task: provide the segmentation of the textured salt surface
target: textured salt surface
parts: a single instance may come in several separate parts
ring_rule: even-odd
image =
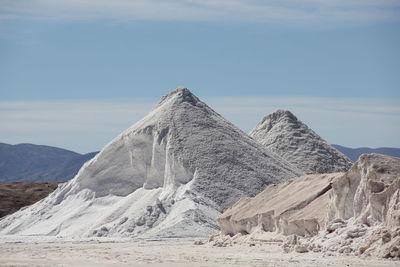
[[[343,173],[335,173],[331,174],[317,174],[301,176],[279,184],[269,186],[263,191],[253,198],[244,198],[239,201],[231,208],[225,211],[217,220],[221,226],[223,233],[234,235],[238,233],[251,233],[260,229],[264,231],[275,232],[286,235],[297,234],[295,235],[310,236],[317,234],[319,230],[323,228],[327,220],[327,209],[329,205],[329,197],[327,197],[333,180],[343,175]]]
[[[360,255],[369,255],[400,260],[400,158],[377,154],[363,154],[359,159],[345,175],[341,176],[332,183],[331,201],[329,206],[328,221],[325,230],[310,240],[310,246],[320,246],[323,250],[336,251]]]
[[[203,103],[186,88],[180,88],[163,97],[153,111],[113,140],[93,159],[85,164],[74,179],[59,188],[47,198],[0,221],[0,234],[78,236],[82,237],[97,236],[119,237],[134,236],[146,237],[165,236],[203,236],[216,231],[218,227],[215,220],[219,213],[231,205],[241,197],[255,195],[271,183],[276,183],[303,174],[289,163],[270,152]]]
[[[290,111],[284,110],[278,110],[264,118],[250,133],[253,138],[275,153],[283,158],[299,169],[308,174],[321,173],[330,173],[347,171],[351,166],[351,161],[343,154],[330,145],[306,125],[295,117]]]
[[[300,254],[290,253],[283,253],[277,242],[260,242],[253,239],[244,244],[236,244],[228,248],[206,245],[195,245],[195,240],[191,239],[138,240],[127,242],[121,241],[117,242],[104,238],[99,242],[95,241],[79,242],[75,241],[71,242],[65,241],[52,242],[41,237],[34,242],[27,243],[23,238],[15,242],[1,237],[0,242],[0,266],[22,266],[26,267],[37,266],[43,267],[48,266],[83,266],[100,267],[120,266],[151,267],[233,267],[242,267],[247,266],[264,267],[268,266],[279,267],[320,267],[324,266],[335,267],[349,266],[354,267],[364,267],[368,266],[381,267],[397,267],[396,262],[386,260],[384,261],[370,258],[366,259],[334,253],[335,255],[324,255],[317,253],[304,253]],[[206,240],[196,239],[197,242]]]
[[[268,231],[286,235],[295,235],[289,237],[285,245],[285,249],[290,250],[325,252],[337,252],[347,254],[373,256],[400,260],[400,159],[378,154],[362,155],[347,173],[322,174],[308,175],[285,182],[281,184],[268,186],[265,190],[255,197],[242,199],[220,216],[219,221],[223,233],[230,235],[263,232]],[[223,245],[233,240],[222,236],[216,241]]]

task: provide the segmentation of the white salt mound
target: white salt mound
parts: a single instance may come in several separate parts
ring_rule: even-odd
[[[0,225],[0,234],[37,235],[53,235],[68,237],[86,237],[97,236],[120,237],[168,237],[203,236],[214,232],[219,228],[214,219],[224,210],[243,196],[254,196],[269,184],[276,183],[303,174],[289,163],[270,152],[203,103],[186,88],[180,88],[163,97],[154,109],[149,114],[106,145],[98,155],[84,165],[74,179],[60,187],[46,198],[1,220]]]
[[[286,160],[299,169],[308,174],[323,173],[330,173],[347,171],[351,166],[351,161],[343,154],[330,145],[305,124],[299,120],[289,110],[279,110],[264,117],[260,123],[250,132],[250,136],[281,157]]]

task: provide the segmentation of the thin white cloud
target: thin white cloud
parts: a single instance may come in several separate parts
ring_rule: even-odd
[[[246,132],[250,130],[266,115],[280,108],[289,109],[303,121],[329,142],[353,147],[366,146],[374,147],[389,146],[400,147],[398,136],[400,136],[400,100],[396,99],[316,98],[270,97],[210,97],[204,99],[211,107]],[[12,102],[0,102],[0,141],[12,144],[26,142],[64,147],[81,152],[87,152],[100,149],[114,137],[146,115],[155,104],[156,100],[144,99],[127,100],[97,101],[93,100],[70,101]]]
[[[25,18],[48,19],[106,19],[129,20],[174,20],[195,21],[228,20],[263,21],[281,22],[282,21],[300,22],[365,21],[399,20],[399,13],[400,1],[396,0],[316,0],[111,0],[18,0],[0,0],[0,18],[6,19]]]

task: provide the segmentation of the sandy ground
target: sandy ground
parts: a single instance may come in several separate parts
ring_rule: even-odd
[[[286,267],[295,266],[328,266],[332,267],[353,266],[398,266],[399,262],[366,258],[368,259],[339,255],[328,256],[318,253],[307,253],[301,254],[293,252],[288,254],[282,253],[281,247],[272,243],[253,246],[243,245],[236,245],[232,247],[213,247],[209,244],[201,245],[194,245],[195,240],[191,239],[157,240],[151,241],[140,240],[119,242],[110,240],[102,241],[44,240],[40,238],[28,241],[9,240],[3,236],[0,239],[0,266],[161,266],[189,266],[193,267],[202,266],[255,266],[274,267],[282,266]]]

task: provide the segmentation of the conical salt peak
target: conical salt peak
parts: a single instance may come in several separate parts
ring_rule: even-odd
[[[193,105],[197,105],[196,104],[201,101],[187,88],[185,87],[178,87],[178,88],[166,95],[162,97],[157,105],[158,106],[159,106],[172,99],[174,99],[174,101],[178,103],[187,102]]]
[[[279,109],[277,111],[268,115],[264,117],[261,123],[263,123],[262,124],[268,120],[269,121],[272,123],[273,123],[281,119],[286,118],[291,122],[295,122],[298,121],[297,117],[291,112],[289,110]]]

